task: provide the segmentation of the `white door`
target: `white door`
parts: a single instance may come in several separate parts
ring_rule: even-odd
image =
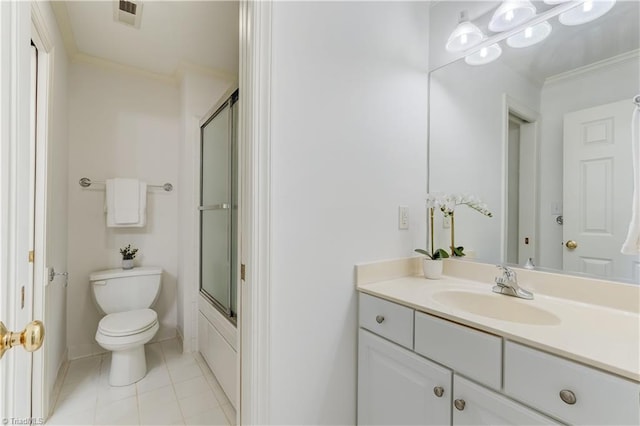
[[[633,185],[631,142],[631,119],[634,106],[629,100],[625,100],[565,114],[564,122],[563,243],[563,270],[593,274],[604,277],[633,278],[633,256],[625,256],[620,253],[630,219]]]
[[[454,394],[453,425],[548,425],[557,423],[546,417],[501,395],[458,376],[454,374]]]
[[[360,328],[359,334],[358,391],[358,425],[443,425],[450,424],[451,414],[450,406],[451,396],[451,374],[449,370]]]
[[[31,213],[33,198],[33,144],[30,121],[32,116],[31,81],[34,77],[32,70],[30,3],[26,2],[0,2],[0,199],[1,203],[0,214],[0,319],[9,331],[21,331],[33,318],[33,258],[30,252],[32,248],[33,217]],[[32,355],[19,347],[6,352],[0,361],[0,418],[11,424],[28,422],[31,415]]]

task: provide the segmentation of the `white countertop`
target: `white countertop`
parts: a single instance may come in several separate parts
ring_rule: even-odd
[[[446,275],[440,280],[428,280],[421,276],[416,275],[373,282],[358,282],[356,290],[375,296],[427,313],[478,329],[604,370],[635,381],[640,381],[640,317],[637,313],[601,305],[536,293],[533,301],[492,293],[492,283],[473,281]],[[480,293],[486,297],[507,298],[508,302],[545,310],[550,313],[551,320],[541,325],[501,320],[459,309],[441,301],[442,292]],[[522,282],[520,287],[527,288]],[[492,316],[499,317],[499,312]]]

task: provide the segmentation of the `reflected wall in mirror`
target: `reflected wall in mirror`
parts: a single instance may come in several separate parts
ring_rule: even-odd
[[[571,27],[560,24],[557,17],[547,20],[553,29],[551,35],[538,45],[521,49],[511,48],[501,41],[503,55],[488,65],[470,66],[462,59],[446,64],[430,73],[429,192],[471,193],[487,203],[494,216],[488,219],[468,209],[456,209],[456,241],[481,261],[523,264],[530,256],[540,268],[593,275],[640,283],[640,261],[639,257],[619,254],[631,219],[633,181],[631,119],[635,106],[632,100],[640,91],[640,1],[618,1],[609,13],[590,23]],[[468,10],[470,19],[488,35],[487,23],[500,2],[439,2],[432,7],[430,62],[435,67],[452,58],[443,47],[461,10]],[[447,233],[442,224],[436,224],[436,246],[448,246]],[[540,13],[552,6],[533,1]]]

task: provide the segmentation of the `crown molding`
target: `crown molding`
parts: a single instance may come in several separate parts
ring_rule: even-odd
[[[592,72],[607,67],[614,66],[623,62],[640,58],[640,49],[636,49],[615,56],[580,67],[561,73],[548,77],[545,80],[543,86],[551,85],[564,80],[573,78],[579,75]]]
[[[173,75],[176,80],[180,81],[186,72],[192,72],[206,76],[226,81],[237,85],[238,79],[237,74],[233,74],[222,70],[203,66],[186,61],[181,61]]]
[[[78,53],[78,50],[73,33],[67,8],[65,2],[59,1],[52,1],[50,4],[57,22],[58,27],[63,40],[64,46],[68,57],[71,59]]]
[[[149,71],[139,68],[123,64],[110,60],[94,56],[79,52],[77,52],[72,58],[72,62],[90,64],[101,68],[124,73],[157,81],[166,84],[174,86],[178,86],[178,81],[174,75],[168,75]]]

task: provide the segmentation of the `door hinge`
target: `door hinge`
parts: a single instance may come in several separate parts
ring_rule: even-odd
[[[240,270],[241,280],[243,280],[244,282],[245,278],[245,264],[241,264],[241,272]]]
[[[33,263],[34,261],[34,259],[35,255],[33,250],[31,250],[30,252],[29,250],[28,260],[29,258],[29,263]]]
[[[21,288],[21,309],[24,309],[25,303],[25,288],[23,285]]]

